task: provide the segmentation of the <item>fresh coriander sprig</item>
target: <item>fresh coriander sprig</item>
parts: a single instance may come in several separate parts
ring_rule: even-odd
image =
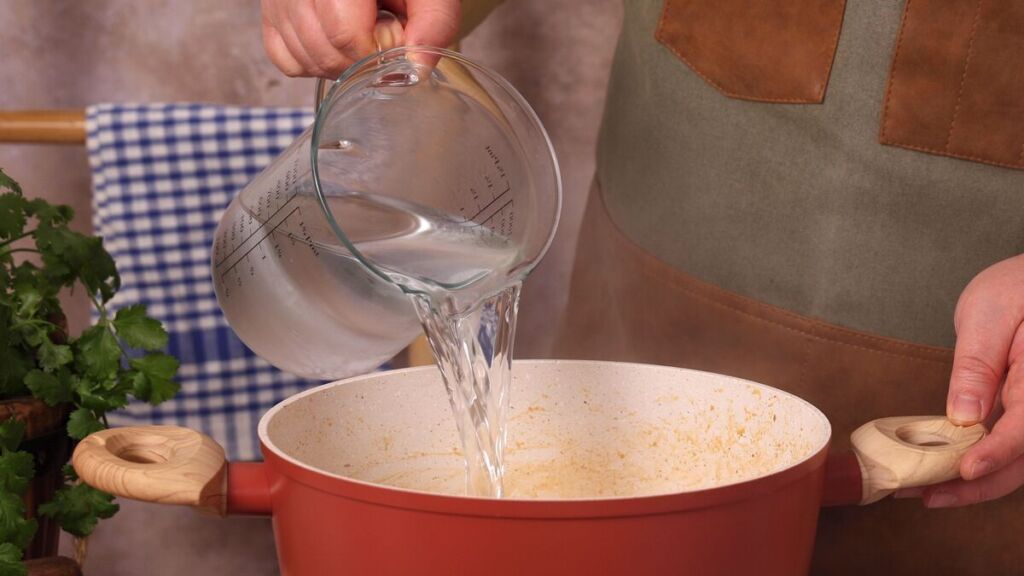
[[[67,405],[70,412],[66,432],[76,441],[106,427],[106,413],[125,407],[132,397],[156,405],[176,395],[179,387],[173,379],[180,363],[163,352],[169,337],[160,322],[148,316],[145,305],[137,304],[112,312],[108,304],[121,285],[112,257],[103,248],[102,240],[69,229],[74,213],[69,206],[54,206],[41,199],[25,199],[19,184],[0,170],[0,399],[31,395],[51,406]],[[18,450],[25,426],[13,419],[0,423],[0,574],[8,574],[8,566],[20,566],[21,554],[36,530],[35,519],[26,519],[22,496],[35,472],[31,454]],[[110,517],[118,510],[112,496],[80,483],[69,465],[64,472],[66,483],[51,501],[40,506],[39,513],[55,518],[64,530],[78,537],[89,536],[99,519]],[[97,312],[98,320],[76,337],[69,337],[58,294],[64,288],[83,288]],[[17,262],[13,254],[31,254],[35,258]]]

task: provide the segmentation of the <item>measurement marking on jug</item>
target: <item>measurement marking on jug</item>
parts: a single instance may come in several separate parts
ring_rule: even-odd
[[[222,265],[236,252],[240,249],[252,238],[264,228],[265,223],[256,228],[243,239],[226,255],[214,266],[218,268]],[[297,193],[293,192],[278,209],[273,212],[270,216],[266,218],[266,223],[271,220],[293,200],[297,197]],[[232,230],[232,239],[234,242],[234,230]],[[291,215],[291,212],[286,218]]]
[[[498,172],[499,176],[504,179],[506,178],[506,173],[504,167],[503,167],[499,158],[492,148],[493,147],[489,145],[485,146],[485,150],[492,161],[495,168]]]
[[[486,224],[496,216],[501,213],[504,209],[513,203],[514,199],[510,199],[499,208],[486,219],[479,223],[480,227]]]
[[[301,219],[299,222],[299,226],[303,234],[302,238],[297,239],[308,246],[316,257],[320,257],[320,252],[313,238],[306,225],[305,219]],[[294,234],[289,232],[288,234],[290,238],[295,238]],[[301,216],[301,210],[299,210],[300,214]]]
[[[487,210],[492,205],[499,200],[509,192],[511,191],[511,185],[506,182],[506,186],[505,190],[500,193],[496,196],[482,208],[473,216],[468,219],[473,221]],[[499,211],[509,204],[511,200],[497,210]],[[496,210],[495,214],[498,212]],[[491,218],[489,216],[488,220]]]
[[[299,207],[295,207],[271,229],[243,254],[229,267],[221,274],[222,279],[230,272],[253,251],[256,247],[260,246],[263,241],[272,234],[290,218],[295,212],[299,211]]]

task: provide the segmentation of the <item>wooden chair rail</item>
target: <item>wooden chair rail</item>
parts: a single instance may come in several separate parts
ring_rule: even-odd
[[[19,143],[69,144],[80,145],[84,144],[86,139],[85,122],[85,110],[34,110],[0,111],[0,142]]]

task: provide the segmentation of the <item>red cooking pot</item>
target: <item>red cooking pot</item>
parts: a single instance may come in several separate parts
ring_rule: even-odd
[[[90,485],[128,498],[196,506],[223,514],[272,514],[281,571],[284,575],[533,574],[752,574],[789,576],[808,572],[820,505],[870,503],[902,487],[918,486],[956,478],[958,458],[986,432],[981,426],[960,429],[940,417],[889,418],[868,423],[853,434],[854,453],[829,453],[830,424],[821,412],[802,399],[770,387],[722,375],[660,366],[590,361],[516,361],[506,478],[507,499],[466,498],[464,464],[443,384],[435,367],[372,374],[322,386],[289,398],[270,410],[258,424],[264,463],[226,463],[223,450],[209,438],[188,429],[160,426],[110,429],[92,435],[79,444],[72,459],[78,475]]]

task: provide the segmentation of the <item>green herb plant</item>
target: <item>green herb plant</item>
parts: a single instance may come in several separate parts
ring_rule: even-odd
[[[33,396],[51,406],[64,406],[70,411],[66,433],[76,441],[107,427],[106,413],[126,406],[131,397],[156,405],[174,396],[180,386],[173,380],[180,362],[163,352],[169,337],[160,322],[148,316],[144,305],[132,305],[113,311],[107,306],[121,284],[113,259],[105,250],[101,239],[71,230],[72,208],[25,197],[19,185],[0,169],[0,399]],[[36,519],[26,518],[23,497],[35,472],[32,454],[19,450],[26,425],[12,418],[0,424],[0,574],[23,574],[22,555],[37,529]],[[112,496],[78,481],[71,466],[64,466],[65,483],[52,500],[39,506],[39,514],[54,518],[63,530],[79,538],[87,537],[101,518],[109,518],[119,509]],[[69,336],[57,293],[66,288],[84,290],[98,313],[98,320],[76,337]]]

